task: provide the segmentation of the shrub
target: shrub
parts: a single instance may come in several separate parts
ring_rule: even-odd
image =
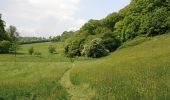
[[[84,39],[80,39],[80,40],[72,42],[73,43],[68,44],[65,48],[65,54],[69,57],[81,56],[81,50],[83,49]]]
[[[29,54],[32,55],[33,55],[34,52],[34,48],[32,46],[28,51]]]
[[[48,47],[49,53],[51,53],[52,54],[56,52],[56,47],[55,47],[51,45]]]
[[[0,42],[0,53],[9,53],[9,50],[11,46],[11,43],[8,41],[4,40]]]
[[[35,56],[39,57],[43,54],[41,52],[37,51],[35,51],[34,54]]]
[[[120,38],[119,40],[115,35],[114,37],[114,33],[110,32],[106,32],[106,34],[105,32],[102,38],[103,43],[106,49],[107,49],[111,52],[117,49],[121,44]]]
[[[98,38],[93,40],[87,45],[86,44],[82,52],[82,54],[83,54],[89,57],[96,58],[102,57],[108,55],[109,52],[105,47],[102,42],[102,39]]]

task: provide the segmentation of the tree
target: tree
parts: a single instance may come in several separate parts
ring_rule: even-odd
[[[34,48],[32,46],[28,51],[29,54],[32,55],[33,55],[34,52]]]
[[[9,26],[8,30],[7,28],[7,33],[9,34],[11,43],[12,43],[11,52],[14,52],[15,56],[16,56],[17,51],[19,48],[18,42],[19,34],[17,31],[16,27],[14,26]]]
[[[110,14],[105,18],[102,20],[102,25],[107,27],[111,30],[114,31],[114,29],[113,29],[116,23],[121,19],[123,18],[117,13],[112,13]]]
[[[50,54],[54,54],[56,51],[56,47],[51,45],[48,47],[48,49]]]
[[[1,18],[1,13],[0,16],[0,41],[5,40],[9,39],[8,38],[7,34],[6,34],[5,30],[4,26],[5,28],[5,23]]]
[[[71,34],[72,36],[74,32],[72,31],[64,31],[60,37],[60,39],[62,42],[69,38],[70,38]]]
[[[105,47],[102,42],[102,39],[98,38],[93,40],[87,45],[85,45],[84,50],[83,48],[82,54],[86,55],[88,57],[97,58],[102,57],[108,55],[109,52]]]
[[[97,27],[101,26],[101,24],[99,20],[94,20],[92,19],[90,20],[85,24],[84,25],[80,30],[86,32],[88,33],[86,34],[94,35],[95,34],[94,31]]]
[[[49,38],[51,42],[60,42],[61,41],[61,37],[59,36],[53,36],[55,37],[50,36],[50,38]]]

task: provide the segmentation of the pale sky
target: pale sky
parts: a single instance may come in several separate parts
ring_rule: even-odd
[[[70,30],[74,30],[79,28],[86,22],[90,19],[100,19],[105,17],[110,13],[119,11],[121,9],[130,3],[130,0],[0,0],[0,12],[2,15],[3,20],[6,22],[7,26],[12,25],[16,26],[21,36],[29,36],[46,37],[60,35],[63,31]]]

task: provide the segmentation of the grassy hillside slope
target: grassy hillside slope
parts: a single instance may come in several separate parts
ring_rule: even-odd
[[[95,60],[79,62],[75,62],[75,66],[71,73],[71,80],[73,84],[77,85],[81,85],[89,83],[90,84],[92,88],[96,90],[96,99],[103,100],[141,100],[139,99],[146,100],[169,100],[170,98],[170,42],[170,34],[165,34],[167,35],[158,36],[153,38],[147,39],[146,40],[148,41],[142,42],[141,42],[143,39],[132,40],[132,41],[126,43],[122,49],[118,50],[107,57]],[[139,45],[135,45],[137,41],[139,41]],[[125,46],[129,44],[129,47]]]

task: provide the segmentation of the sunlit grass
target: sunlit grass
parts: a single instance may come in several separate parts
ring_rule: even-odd
[[[1,62],[0,65],[0,90],[0,96],[1,98],[14,100],[15,99],[32,99],[34,98],[42,100],[42,99],[46,100],[48,98],[54,99],[57,98],[67,98],[68,95],[66,90],[59,84],[59,80],[67,69],[68,69],[69,65],[69,63],[51,63],[35,62],[29,63],[31,62],[11,62],[13,63],[5,62]]]
[[[74,58],[74,66],[70,73],[71,80],[74,85],[81,85],[89,83],[92,88],[96,91],[96,95],[95,99],[104,100],[141,100],[156,100],[154,99],[163,100],[169,100],[170,98],[170,46],[170,34],[154,37],[149,39],[141,38],[140,37],[135,40],[129,41],[123,45],[120,49],[110,54],[109,56],[98,59],[92,59],[84,57],[78,58]],[[59,82],[60,79],[63,75],[73,64],[71,63],[69,58],[65,57],[63,52],[64,48],[64,43],[37,43],[39,44],[22,45],[20,52],[16,57],[14,55],[6,54],[0,55],[0,98],[15,100],[35,99],[44,100],[69,99],[69,95],[65,88],[63,88]],[[42,52],[42,57],[37,57],[28,55],[28,49],[33,46],[37,52],[38,51]],[[51,55],[48,52],[48,46],[52,44],[57,47],[57,54]]]
[[[147,100],[156,100],[154,99],[163,100],[169,100],[170,98],[170,79],[170,42],[170,35],[168,34],[169,35],[164,35],[152,38],[152,39],[145,41],[147,42],[142,42],[138,45],[131,47],[127,47],[123,49],[121,49],[111,54],[110,56],[103,58],[97,60],[80,62],[76,62],[75,65],[76,66],[72,72],[71,77],[73,83],[79,83],[76,85],[80,85],[86,83],[90,83],[92,88],[96,89],[97,93],[97,94],[96,98],[102,100],[108,100],[106,99],[112,100],[116,99],[117,100],[140,100],[138,99]]]

